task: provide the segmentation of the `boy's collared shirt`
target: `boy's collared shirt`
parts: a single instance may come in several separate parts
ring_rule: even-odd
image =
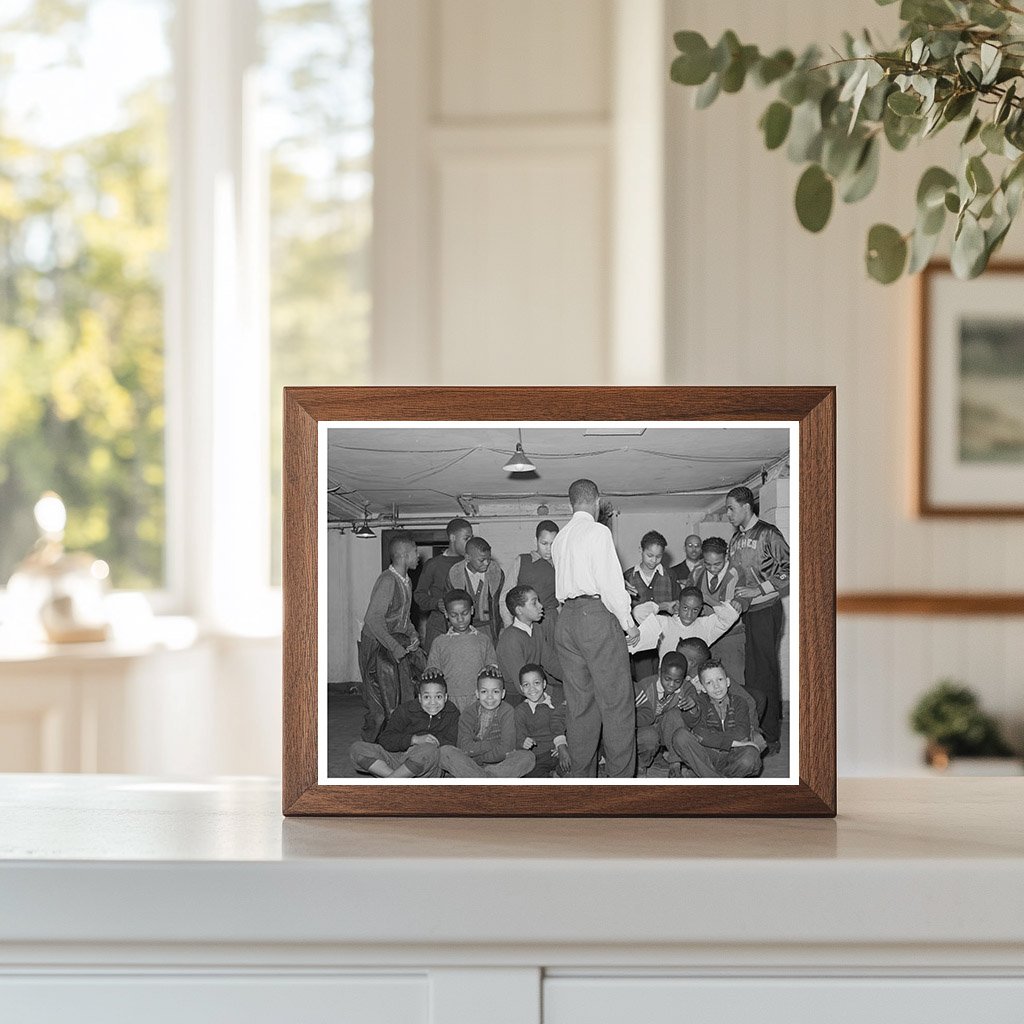
[[[512,626],[521,630],[532,638],[533,634],[533,625],[517,618],[513,621]]]
[[[566,708],[563,700],[557,707],[553,701],[550,693],[546,690],[541,700],[534,702],[524,699],[515,711],[517,747],[522,747],[523,740],[528,736],[536,740],[536,726],[534,716],[540,715],[538,722],[547,729],[554,747],[557,748],[568,743],[564,733]],[[542,708],[547,710],[537,711]]]

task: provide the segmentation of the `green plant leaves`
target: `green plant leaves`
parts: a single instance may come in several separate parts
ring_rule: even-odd
[[[877,180],[880,165],[879,152],[879,145],[877,137],[871,137],[863,144],[852,174],[844,185],[841,196],[845,203],[854,203],[866,197],[873,188]]]
[[[832,181],[818,164],[811,164],[803,173],[799,179],[795,195],[795,206],[798,218],[804,228],[815,233],[823,229],[830,217],[833,203],[834,191]]]
[[[969,211],[965,211],[954,238],[951,255],[951,267],[957,277],[965,280],[976,276],[984,266],[987,259],[985,233],[978,220]]]
[[[869,231],[867,242],[866,265],[869,275],[879,283],[888,284],[899,278],[903,271],[907,258],[907,245],[905,240],[896,228],[886,224],[876,224]]]
[[[699,32],[683,31],[674,36],[679,55],[672,63],[671,79],[695,87],[696,107],[707,107],[721,94],[739,91],[749,82],[776,92],[757,121],[767,150],[784,150],[791,161],[804,166],[793,197],[798,220],[809,232],[821,231],[829,221],[837,194],[847,204],[865,198],[878,183],[883,143],[898,152],[961,119],[965,124],[957,173],[931,166],[919,180],[913,229],[906,236],[888,224],[876,224],[868,234],[867,269],[872,278],[887,284],[906,270],[917,273],[933,256],[950,213],[957,222],[951,251],[955,271],[963,277],[981,273],[1024,204],[1024,15],[1002,0],[900,0],[901,39],[891,50],[877,48],[868,33],[844,33],[831,58],[812,45],[797,58],[786,48],[763,56],[756,46],[743,44],[732,30],[725,31],[713,48]],[[883,7],[896,0],[876,0]]]
[[[890,110],[895,114],[900,116],[911,115],[917,113],[920,107],[920,98],[911,93],[896,91],[888,96],[887,104]]]
[[[779,148],[785,140],[789,130],[792,119],[792,108],[780,101],[775,101],[766,109],[759,123],[764,133],[766,149],[771,150]]]
[[[711,74],[711,51],[704,37],[699,33],[691,31],[681,31],[674,34],[675,44],[681,55],[672,62],[670,73],[672,80],[684,85],[702,85]]]
[[[931,209],[943,205],[947,190],[956,184],[956,177],[945,169],[934,166],[926,170],[919,183],[916,199],[919,210],[926,213]]]

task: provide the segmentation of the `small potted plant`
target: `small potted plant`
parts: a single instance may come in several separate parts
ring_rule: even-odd
[[[1014,753],[1002,736],[995,720],[981,709],[977,696],[971,689],[950,680],[943,680],[923,695],[911,714],[910,723],[915,732],[926,737],[925,761],[933,768],[942,771],[948,771],[954,759],[971,758],[1014,758]],[[1003,774],[1018,774],[1020,769],[1005,764]]]

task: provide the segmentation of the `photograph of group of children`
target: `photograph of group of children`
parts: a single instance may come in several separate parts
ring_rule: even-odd
[[[665,513],[651,515],[630,562],[624,565],[613,540],[614,504],[596,480],[580,477],[547,488],[553,497],[530,522],[532,546],[500,561],[488,539],[488,521],[460,514],[438,524],[387,522],[376,542],[386,563],[360,601],[348,594],[359,627],[356,645],[359,676],[344,699],[332,697],[330,776],[362,779],[491,780],[639,779],[653,781],[783,779],[791,776],[780,655],[791,572],[789,544],[779,527],[759,517],[758,493],[746,482],[707,490],[708,520],[684,538],[679,560],[672,559]],[[360,480],[347,455],[334,486],[353,492]],[[772,469],[788,495],[788,437]],[[536,473],[524,483],[530,501],[539,493]],[[423,542],[429,529],[436,530],[432,546]]]

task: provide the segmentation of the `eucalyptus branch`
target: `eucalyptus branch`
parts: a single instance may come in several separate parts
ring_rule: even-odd
[[[674,36],[679,54],[672,63],[671,78],[682,85],[697,87],[696,105],[703,110],[721,94],[739,92],[750,80],[777,93],[758,122],[768,150],[784,147],[789,160],[805,166],[796,187],[795,208],[800,223],[813,233],[822,230],[830,219],[836,195],[849,204],[871,193],[880,172],[879,151],[884,142],[898,152],[961,119],[967,127],[960,144],[961,158],[956,168],[930,167],[922,177],[917,190],[914,227],[907,232],[879,223],[868,232],[865,267],[872,277],[885,284],[922,269],[934,253],[947,220],[955,221],[951,263],[959,277],[973,277],[983,271],[1024,202],[1024,68],[1017,66],[1024,55],[1024,40],[1009,15],[1024,15],[1024,11],[1008,0],[992,0],[991,10],[980,9],[977,21],[964,20],[961,0],[901,0],[899,44],[888,51],[875,47],[866,33],[860,41],[846,34],[845,52],[831,48],[837,59],[821,62],[818,48],[811,48],[799,59],[787,49],[766,55],[727,30],[713,47],[698,33],[684,30]]]

